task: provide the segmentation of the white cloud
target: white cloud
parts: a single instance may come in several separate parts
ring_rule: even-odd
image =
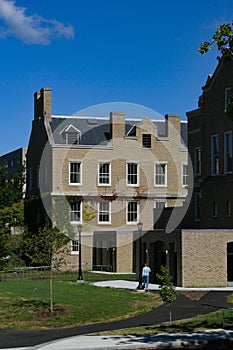
[[[22,40],[25,44],[39,44],[46,45],[50,44],[52,39],[61,37],[69,39],[74,37],[74,28],[70,25],[66,26],[56,20],[46,19],[36,14],[30,16],[26,14],[26,8],[21,7],[17,6],[14,0],[0,0],[0,21],[4,22],[5,26],[0,27],[0,38],[4,38],[8,35],[13,35],[18,38]]]

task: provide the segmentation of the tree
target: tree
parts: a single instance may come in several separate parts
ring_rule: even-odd
[[[232,24],[229,23],[221,25],[217,30],[213,36],[211,42],[202,42],[199,49],[198,50],[201,54],[205,54],[206,53],[211,49],[212,49],[213,45],[216,44],[218,50],[221,54],[221,56],[217,56],[218,61],[227,61],[231,58],[233,57],[233,21]],[[224,111],[228,117],[232,120],[233,120],[233,97],[232,93],[228,96],[227,101],[227,106]]]
[[[5,163],[3,162],[1,163],[0,164],[0,208],[10,207],[13,203],[17,203],[18,201],[22,200],[23,196],[23,186],[25,183],[25,167],[21,165],[18,169],[17,173],[14,175],[8,173],[8,169]]]
[[[211,49],[215,43],[217,46],[218,51],[221,53],[221,57],[218,56],[217,58],[219,61],[222,60],[229,59],[230,57],[233,53],[233,27],[232,29],[233,21],[232,24],[228,23],[229,24],[224,24],[219,27],[213,36],[211,42],[202,42],[198,50],[201,54],[205,54],[206,53]]]
[[[159,282],[160,286],[159,285],[160,291],[160,295],[164,303],[168,303],[169,305],[169,315],[170,325],[172,320],[171,317],[171,304],[175,301],[177,296],[174,285],[173,286],[172,278],[169,274],[168,268],[164,266],[161,266],[161,274],[158,274],[157,272],[156,276]]]
[[[48,224],[43,227],[41,227],[37,233],[32,234],[28,233],[28,232],[24,234],[24,255],[29,258],[30,262],[36,266],[50,266],[50,311],[53,312],[53,269],[59,269],[61,265],[65,263],[65,258],[67,254],[68,250],[66,246],[69,241],[69,238],[56,228],[51,228]]]

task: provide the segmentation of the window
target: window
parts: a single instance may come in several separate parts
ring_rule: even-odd
[[[77,223],[81,221],[81,202],[77,202],[79,201],[75,202],[71,202],[70,205],[70,222]]]
[[[194,174],[196,175],[200,175],[201,173],[201,149],[202,148],[198,147],[194,149]]]
[[[232,215],[231,201],[226,201],[226,216],[229,217]]]
[[[79,162],[70,162],[69,171],[69,184],[74,185],[80,185],[81,183],[81,163]]]
[[[101,185],[110,185],[111,183],[111,164],[109,163],[99,163],[98,168],[98,184]]]
[[[166,206],[166,201],[160,200],[156,201],[154,201],[154,208],[157,209],[164,209]]]
[[[74,144],[75,145],[79,144],[80,140],[80,131],[78,129],[71,125],[68,126],[64,128],[61,132],[62,137],[65,143],[70,145]]]
[[[138,186],[139,184],[139,164],[133,163],[128,163],[127,166],[127,185],[132,186]]]
[[[131,224],[132,223],[137,223],[138,221],[138,207],[139,205],[137,201],[131,201],[133,202],[128,202],[127,205],[127,223]]]
[[[159,163],[161,164],[155,164],[155,174],[154,178],[155,186],[167,187],[167,164],[163,163]]]
[[[218,206],[217,202],[214,201],[213,204],[213,217],[218,217]]]
[[[224,172],[227,173],[231,173],[232,171],[232,132],[227,132],[225,133],[224,134]]]
[[[142,144],[143,148],[151,148],[151,134],[142,134]]]
[[[188,185],[188,165],[186,164],[182,164],[182,186],[184,187]]]
[[[227,87],[229,88],[225,88],[225,111],[229,111],[231,107],[231,87]]]
[[[79,250],[79,241],[77,240],[72,240],[71,243],[71,254],[78,254]]]
[[[103,201],[105,202],[100,202],[98,205],[98,222],[101,223],[111,223],[111,210],[110,212],[111,203],[109,202]]]
[[[213,135],[211,139],[211,163],[212,175],[218,175],[219,173],[219,136],[217,135]]]
[[[194,220],[196,221],[200,221],[200,193],[195,193],[194,196]]]

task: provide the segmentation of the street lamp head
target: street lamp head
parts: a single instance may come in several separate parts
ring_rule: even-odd
[[[78,232],[81,233],[82,231],[82,224],[80,222],[78,225]]]
[[[138,222],[137,225],[139,233],[140,232],[142,231],[143,223],[142,222]]]

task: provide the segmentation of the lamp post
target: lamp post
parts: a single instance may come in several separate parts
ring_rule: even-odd
[[[139,235],[139,272],[138,274],[139,278],[139,282],[137,288],[138,289],[143,289],[142,276],[142,247],[141,248],[142,244],[142,239],[141,241],[142,231],[143,224],[142,222],[138,222],[137,224]]]
[[[82,262],[81,255],[81,239],[82,225],[80,222],[78,225],[79,241],[78,245],[79,257],[79,264],[78,277],[77,281],[83,281],[82,270],[82,265],[81,267]]]

